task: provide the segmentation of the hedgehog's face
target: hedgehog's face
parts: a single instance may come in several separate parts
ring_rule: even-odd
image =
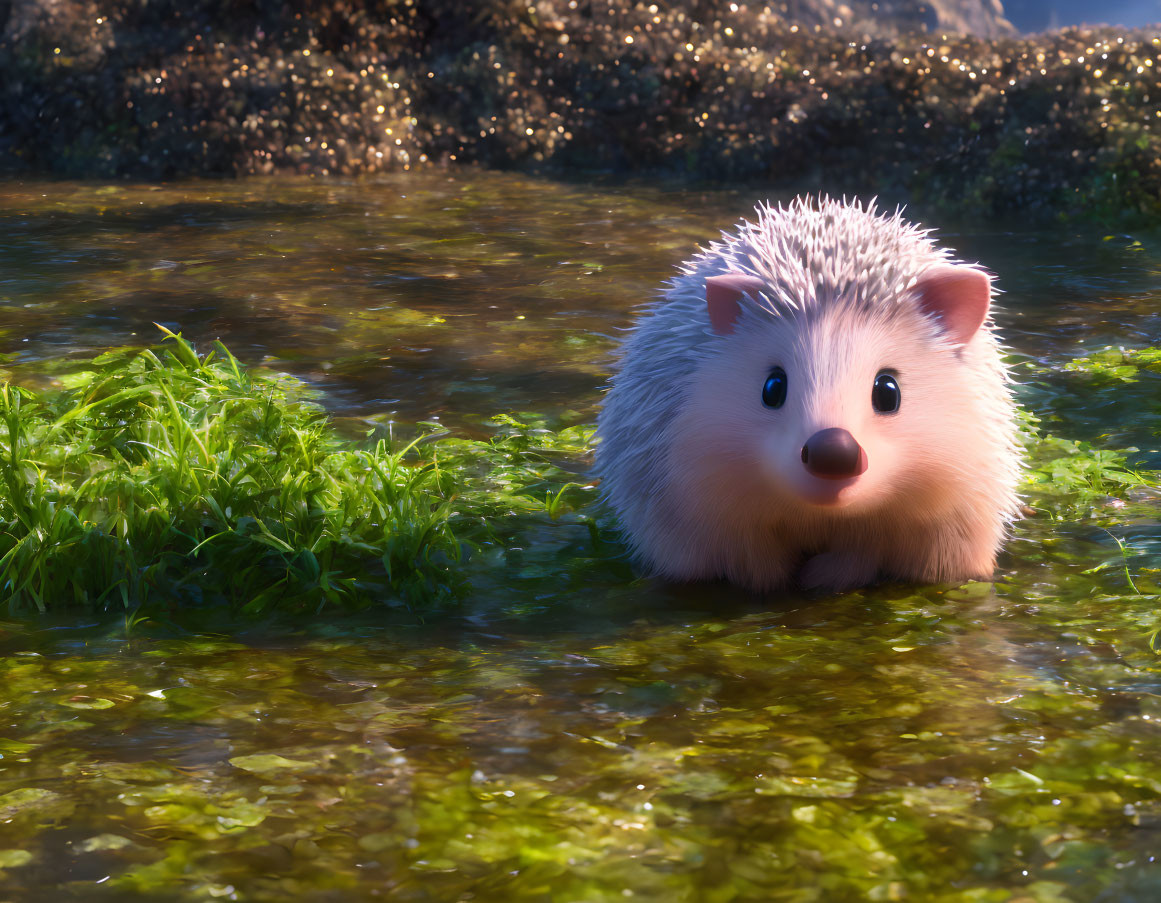
[[[736,332],[724,338],[698,368],[681,421],[680,455],[687,455],[691,480],[706,479],[707,490],[732,497],[732,504],[768,510],[804,505],[820,511],[865,511],[896,504],[930,505],[962,484],[965,450],[974,447],[975,395],[980,389],[953,350],[936,340],[929,320],[903,308],[885,313],[835,309],[790,318],[749,311]]]
[[[923,419],[923,390],[912,384],[923,368],[916,363],[923,352],[898,316],[891,322],[877,322],[857,313],[834,311],[811,318],[767,322],[739,342],[740,357],[765,376],[757,402],[749,412],[756,428],[749,439],[755,462],[771,491],[820,508],[867,508],[892,496],[911,464],[923,457],[908,448],[913,441],[927,441],[913,434],[915,421]]]

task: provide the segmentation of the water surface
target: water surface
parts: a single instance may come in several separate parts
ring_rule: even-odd
[[[524,547],[495,550],[473,564],[477,591],[461,610],[435,615],[387,610],[294,623],[196,625],[188,614],[141,624],[70,619],[0,625],[0,884],[11,899],[131,900],[858,901],[1146,901],[1161,895],[1161,673],[1147,640],[1156,623],[1157,510],[1150,499],[1100,499],[1085,519],[1025,521],[991,584],[918,588],[890,585],[830,598],[754,598],[724,586],[668,587],[635,578],[615,553],[597,552],[579,524],[545,522]],[[435,419],[477,433],[496,412],[531,411],[560,424],[593,420],[617,334],[684,256],[744,215],[764,193],[650,186],[580,186],[486,173],[359,182],[288,180],[149,186],[55,183],[6,185],[0,216],[0,353],[13,378],[42,384],[74,360],[113,346],[156,342],[155,320],[202,344],[220,337],[244,360],[297,374],[324,390],[327,406],[350,423]],[[1006,292],[1000,324],[1024,375],[1023,396],[1060,435],[1141,449],[1138,460],[1155,466],[1156,384],[1152,377],[1099,398],[1060,366],[1101,344],[1148,345],[1161,336],[1161,246],[1153,236],[946,222],[924,217],[963,258],[985,262]],[[1104,509],[1115,511],[1139,594],[1128,584]]]

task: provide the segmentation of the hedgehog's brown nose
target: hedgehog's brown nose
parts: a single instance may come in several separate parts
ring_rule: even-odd
[[[828,428],[815,433],[803,446],[801,456],[807,470],[814,476],[830,479],[842,479],[856,476],[867,470],[867,456],[853,436],[847,430],[839,428]]]

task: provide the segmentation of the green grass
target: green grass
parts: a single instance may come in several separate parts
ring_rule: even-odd
[[[165,349],[106,353],[63,380],[64,389],[38,394],[6,383],[0,389],[0,601],[10,613],[78,606],[98,609],[224,603],[247,612],[364,605],[377,600],[401,600],[416,606],[454,598],[466,589],[460,560],[475,547],[504,539],[492,526],[513,514],[559,516],[573,487],[545,455],[582,455],[592,431],[579,428],[552,434],[506,417],[494,441],[454,439],[427,431],[408,444],[342,438],[301,382],[247,370],[219,343],[202,357],[180,336],[169,333]]]

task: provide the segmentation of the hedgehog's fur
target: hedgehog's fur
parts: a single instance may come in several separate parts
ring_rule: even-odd
[[[959,263],[899,214],[881,215],[871,206],[825,198],[757,208],[757,217],[688,261],[629,336],[599,420],[596,465],[602,488],[636,557],[654,573],[680,581],[723,577],[759,591],[793,584],[840,590],[883,577],[927,582],[990,577],[1000,547],[1020,505],[1015,492],[1020,464],[1009,381],[990,319],[963,345],[949,342],[939,319],[919,309],[916,284],[931,267]],[[794,460],[812,429],[847,428],[867,451],[869,467],[836,505],[813,505],[792,490],[803,466]],[[760,302],[746,299],[732,335],[712,332],[706,302],[706,279],[729,271],[762,278]],[[871,383],[883,367],[897,371],[903,400],[897,415],[871,411]],[[785,367],[795,404],[774,412],[761,405],[762,383],[773,365]]]

